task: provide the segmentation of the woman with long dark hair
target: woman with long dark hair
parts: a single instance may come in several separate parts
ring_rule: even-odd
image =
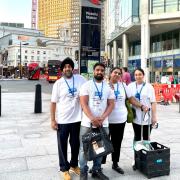
[[[123,139],[125,125],[127,120],[127,109],[125,104],[126,94],[130,101],[137,109],[146,111],[147,109],[144,105],[144,108],[141,103],[137,101],[136,101],[134,97],[131,97],[131,93],[130,95],[129,90],[124,82],[120,82],[121,74],[121,69],[118,67],[114,67],[111,71],[110,76],[109,83],[111,87],[114,91],[115,97],[115,106],[113,110],[109,116],[109,125],[110,137],[114,148],[114,152],[112,154],[112,160],[113,164],[112,165],[112,169],[121,174],[124,174],[124,171],[118,164],[120,157],[121,144]]]

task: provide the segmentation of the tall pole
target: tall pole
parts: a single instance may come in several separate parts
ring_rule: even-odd
[[[22,54],[21,50],[22,52],[21,47],[21,40],[20,42],[20,66],[19,71],[20,79],[22,79],[21,64],[21,59],[22,61],[21,57],[22,58],[21,52]]]

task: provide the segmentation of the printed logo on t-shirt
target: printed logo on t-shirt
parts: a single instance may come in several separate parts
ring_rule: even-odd
[[[76,88],[70,88],[69,90],[69,94],[70,92],[71,94],[78,91],[77,90]]]

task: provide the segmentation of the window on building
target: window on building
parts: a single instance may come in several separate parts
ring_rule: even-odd
[[[31,60],[34,60],[34,56],[31,56]]]
[[[162,50],[161,37],[160,35],[156,35],[158,36],[153,36],[151,39],[151,52],[160,52]]]
[[[172,49],[172,32],[170,32],[162,34],[162,39],[163,47],[163,51],[170,50]]]
[[[25,53],[28,53],[28,50],[25,50]]]
[[[179,30],[175,31],[173,33],[173,40],[172,38],[173,44],[173,49],[179,49],[179,39],[180,41],[179,34]]]
[[[43,54],[46,54],[46,51],[43,51]]]
[[[40,51],[37,51],[37,54],[40,54]]]
[[[152,13],[154,14],[158,14],[166,12],[165,11],[165,6],[164,1],[166,0],[152,0]]]
[[[24,59],[27,60],[28,58],[28,56],[24,56]]]
[[[141,43],[142,42],[138,41],[134,43],[134,55],[140,55],[141,51]]]
[[[38,62],[40,59],[40,57],[38,55],[37,58]]]
[[[31,53],[34,54],[34,50],[32,50]]]
[[[165,12],[174,12],[178,10],[178,1],[176,0],[166,0],[165,3]]]

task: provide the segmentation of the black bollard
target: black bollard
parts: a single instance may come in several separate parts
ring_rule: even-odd
[[[0,87],[0,117],[1,115],[1,85]]]
[[[42,85],[38,84],[36,86],[35,96],[35,100],[34,113],[42,113],[42,105],[41,90],[41,86]]]

